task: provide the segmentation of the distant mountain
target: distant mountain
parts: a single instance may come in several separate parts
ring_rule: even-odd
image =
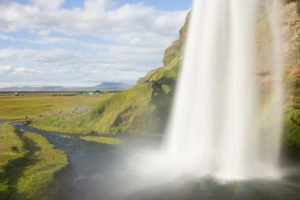
[[[121,82],[103,82],[98,86],[103,87],[119,87],[124,85],[128,85]]]
[[[50,86],[34,87],[30,86],[16,87],[12,87],[0,88],[0,92],[12,91],[13,92],[29,92],[54,91],[88,91],[99,90],[103,91],[116,90],[120,91],[121,90],[126,90],[132,87],[132,85],[127,84],[119,82],[104,82],[99,85],[91,87],[72,87],[54,86]]]
[[[65,88],[61,86],[45,86],[41,88],[45,89],[50,90],[51,90],[55,89],[53,90]]]
[[[12,87],[0,88],[0,91],[27,91],[25,92],[34,91],[42,91],[42,88],[40,87],[24,86],[22,87]]]

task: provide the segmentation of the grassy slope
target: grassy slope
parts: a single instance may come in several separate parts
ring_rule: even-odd
[[[59,186],[54,181],[54,174],[60,170],[68,164],[67,156],[62,152],[56,149],[43,137],[37,134],[17,131],[14,127],[8,125],[0,125],[0,153],[1,157],[0,172],[0,199],[27,200],[42,200],[55,199]]]
[[[161,122],[168,113],[173,92],[174,85],[181,59],[177,58],[166,67],[158,69],[154,72],[149,74],[138,82],[133,88],[118,94],[116,94],[87,112],[55,116],[50,117],[34,122],[32,125],[38,128],[51,131],[56,131],[68,133],[88,133],[93,132],[101,134],[130,133],[142,134],[148,132],[156,132],[162,129]],[[144,81],[149,81],[149,83],[141,83]]]
[[[10,120],[24,118],[22,117],[27,116],[30,118],[37,118],[41,114],[45,115],[46,114],[50,114],[55,112],[71,110],[77,107],[92,105],[99,103],[105,99],[111,96],[111,94],[102,94],[93,96],[87,95],[65,96],[53,96],[49,95],[31,96],[22,96],[16,97],[6,96],[0,95],[0,103],[1,107],[0,112],[0,120]]]

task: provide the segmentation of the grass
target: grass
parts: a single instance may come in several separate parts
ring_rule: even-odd
[[[9,120],[21,119],[25,116],[31,119],[37,118],[41,115],[46,115],[62,111],[69,111],[80,107],[92,105],[99,103],[107,98],[111,97],[111,94],[84,95],[66,96],[53,96],[56,95],[52,93],[40,94],[28,93],[30,94],[25,94],[15,97],[15,96],[0,94],[0,120],[4,121]]]
[[[2,148],[0,153],[3,155],[9,155],[11,156],[1,157],[0,195],[0,199],[29,200],[45,200],[56,199],[56,196],[60,186],[54,181],[54,174],[59,171],[69,163],[66,155],[62,151],[54,149],[54,146],[49,143],[44,137],[34,133],[22,132],[9,125],[1,125],[0,131],[1,137],[1,146]],[[13,149],[10,152],[9,149]]]
[[[154,71],[154,73],[149,74],[143,79],[154,81],[158,81],[162,79],[176,79],[179,71],[179,68],[181,64],[181,60],[182,60],[181,56],[177,56],[179,57],[176,57],[166,66],[162,68],[159,68]]]
[[[68,139],[73,139],[74,137],[70,135],[61,135],[58,137]]]
[[[98,143],[112,145],[119,145],[124,143],[121,139],[113,137],[104,137],[88,136],[81,136],[80,138],[87,141],[97,142]]]
[[[18,159],[18,158],[22,158],[25,154],[27,152],[24,146],[24,143],[19,137],[16,133],[16,131],[14,127],[7,125],[0,125],[0,199],[3,199],[8,198],[9,192],[9,182],[8,184],[9,179],[6,174],[6,169],[5,167],[11,162]]]
[[[99,133],[114,133],[121,132],[130,126],[132,121],[140,116],[143,111],[148,109],[147,106],[151,99],[152,90],[151,86],[145,84],[141,84],[136,86],[133,88],[119,94],[115,94],[109,98],[103,101],[93,108],[85,112],[71,114],[52,116],[32,123],[33,126],[39,128],[50,131],[54,131],[66,133],[82,134],[94,132]],[[134,115],[125,116],[129,113],[133,113]],[[134,110],[135,112],[130,112]]]
[[[16,133],[16,131],[14,127],[7,125],[1,125],[0,127],[0,171],[1,173],[3,169],[1,167],[2,166],[6,164],[6,162],[12,159],[17,158],[23,155],[25,151],[23,142]]]

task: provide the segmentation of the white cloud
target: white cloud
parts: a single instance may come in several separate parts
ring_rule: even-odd
[[[85,0],[83,8],[66,9],[62,7],[64,0],[29,0],[30,4],[19,3],[15,1],[0,1],[0,39],[13,42],[10,47],[0,49],[0,66],[13,66],[0,79],[4,83],[16,79],[20,82],[38,82],[59,83],[63,82],[76,84],[76,82],[85,83],[93,81],[98,83],[104,80],[133,81],[144,75],[150,70],[162,66],[162,58],[164,50],[177,37],[179,29],[183,24],[187,11],[166,12],[143,4],[127,4],[118,8],[109,0]],[[22,48],[13,45],[21,43]],[[11,34],[20,31],[21,34]],[[28,31],[28,35],[22,34]]]
[[[12,69],[10,65],[6,65],[4,66],[0,66],[0,74],[8,73],[12,71]]]
[[[50,31],[48,30],[41,30],[37,33],[39,36],[43,36],[44,37],[49,35],[50,33]]]
[[[161,58],[163,51],[157,47],[147,47],[133,46],[131,47],[119,45],[109,45],[101,49],[99,46],[99,51],[83,51],[55,49],[36,50],[32,49],[15,49],[11,48],[7,49],[0,49],[0,63],[8,63],[12,66],[21,66],[7,73],[6,73],[4,77],[0,75],[0,80],[9,82],[14,81],[24,81],[26,80],[30,82],[39,80],[41,83],[62,82],[71,85],[71,83],[79,85],[80,84],[85,85],[93,80],[95,84],[99,84],[102,81],[119,81],[132,82],[143,76],[152,69],[160,66]]]
[[[98,9],[104,10],[108,4],[108,1],[106,0],[86,0],[84,4],[85,9],[89,11],[90,11],[98,12],[99,10]]]
[[[24,49],[20,50],[12,48],[8,48],[10,49],[0,49],[0,58],[2,62],[8,59],[9,60],[13,61],[18,59],[19,58],[29,58],[34,55],[32,54],[37,51],[30,49]]]
[[[0,80],[4,82],[19,81],[38,81],[50,83],[53,82],[65,82],[65,84],[71,83],[79,85],[80,82],[83,85],[93,82],[94,84],[98,84],[102,81],[119,81],[132,82],[143,76],[154,67],[159,65],[160,60],[156,57],[160,57],[160,53],[157,53],[157,49],[142,50],[144,48],[134,48],[126,51],[126,47],[112,47],[110,51],[105,52],[99,51],[98,53],[79,51],[81,52],[57,49],[47,50],[42,50],[24,49],[26,50],[10,49],[0,50],[0,57],[3,57],[0,62],[9,63],[13,66],[23,66],[12,70],[4,76],[0,76]],[[148,53],[144,55],[143,50]]]
[[[46,0],[40,1],[34,0],[32,5],[24,5],[14,2],[0,3],[0,30],[4,32],[10,32],[22,29],[29,29],[32,31],[35,29],[42,29],[46,28],[52,31],[61,32],[70,35],[91,35],[102,38],[115,41],[122,44],[135,44],[146,45],[150,44],[164,45],[176,36],[179,29],[183,22],[186,15],[186,11],[170,12],[160,11],[152,7],[146,6],[142,4],[127,4],[119,8],[112,10],[107,10],[108,1],[104,0],[86,0],[83,8],[75,8],[70,10],[64,9],[59,7],[63,1],[61,0],[50,1]],[[48,34],[43,31],[39,34]]]
[[[35,69],[21,67],[19,68],[13,68],[9,65],[4,65],[6,66],[0,66],[0,74],[7,74],[5,75],[12,74],[33,74],[40,73],[40,71]]]
[[[76,44],[80,45],[80,41],[71,38],[61,37],[43,37],[45,36],[34,39],[22,39],[22,38],[17,40],[17,41],[30,43],[35,44]]]
[[[31,0],[32,4],[35,6],[37,6],[42,9],[55,10],[59,8],[64,2],[64,0]]]
[[[0,88],[12,87],[14,84],[5,82],[0,82]]]
[[[17,68],[12,71],[13,74],[36,74],[41,72],[38,70],[27,68],[26,68],[20,67],[22,68]]]
[[[13,37],[7,35],[1,34],[0,35],[0,39],[2,40],[6,40],[15,41],[17,40]]]

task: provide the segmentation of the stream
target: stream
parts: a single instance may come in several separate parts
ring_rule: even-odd
[[[56,175],[56,179],[61,183],[60,200],[108,200],[112,199],[119,200],[132,200],[179,199],[183,200],[190,199],[217,200],[296,200],[300,200],[300,174],[298,165],[288,172],[285,177],[279,180],[255,180],[239,182],[225,183],[220,183],[209,177],[200,179],[197,181],[184,181],[162,184],[157,179],[157,184],[151,184],[147,187],[141,187],[138,190],[132,190],[132,185],[138,189],[139,185],[135,186],[136,174],[134,170],[128,168],[128,163],[131,153],[143,149],[156,147],[160,144],[158,139],[152,139],[145,144],[145,138],[129,137],[123,145],[114,146],[85,141],[80,139],[80,135],[75,135],[72,139],[60,137],[61,133],[49,132],[20,124],[14,124],[14,126],[25,131],[37,133],[45,137],[57,148],[65,152],[69,158],[70,165]],[[154,167],[156,163],[152,163]]]

